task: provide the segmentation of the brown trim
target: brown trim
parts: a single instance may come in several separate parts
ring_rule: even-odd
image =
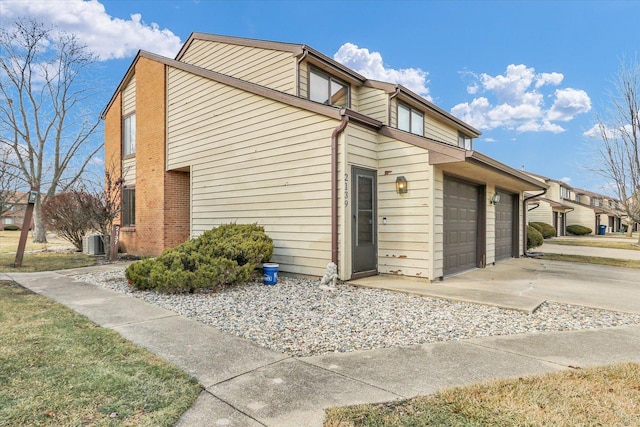
[[[375,276],[379,275],[379,271],[371,270],[373,271],[360,272],[356,273],[352,273],[350,279],[348,280],[355,280],[363,278]]]
[[[497,171],[504,174],[505,173],[525,183],[533,185],[535,189],[548,189],[549,187],[547,184],[543,183],[536,179],[531,177],[525,173],[512,168],[489,157],[476,151],[466,151],[465,155],[468,161]]]
[[[460,149],[456,146],[451,145],[426,137],[421,136],[400,130],[396,128],[387,126],[382,126],[378,132],[381,135],[396,139],[406,143],[429,150],[430,154],[433,152],[454,159],[454,161],[465,161],[465,151]],[[438,163],[432,163],[430,158],[429,164],[432,165]]]
[[[198,40],[218,42],[232,44],[241,46],[252,47],[289,52],[295,55],[301,54],[305,45],[255,39],[232,36],[219,35],[197,32],[192,32],[189,36],[176,56],[175,60],[180,60],[184,55],[194,40]]]

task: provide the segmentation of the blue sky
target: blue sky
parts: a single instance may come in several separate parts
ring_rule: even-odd
[[[622,56],[634,59],[640,44],[640,33],[633,22],[640,14],[640,1],[410,1],[258,1],[164,0],[160,1],[84,0],[0,0],[0,23],[4,26],[17,16],[33,16],[77,34],[101,59],[100,87],[104,98],[96,102],[105,105],[139,48],[172,57],[192,31],[306,44],[374,79],[399,82],[481,130],[484,134],[473,143],[475,149],[517,169],[521,168],[597,192],[605,192],[607,183],[587,169],[597,159],[591,147],[595,142],[588,136],[595,123],[595,113],[604,113],[613,76],[619,70]]]

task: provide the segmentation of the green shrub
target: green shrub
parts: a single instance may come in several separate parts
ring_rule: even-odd
[[[273,253],[273,242],[265,233],[263,228],[255,224],[225,224],[215,229],[207,231],[200,236],[174,248],[168,249],[155,259],[148,259],[131,264],[124,273],[132,287],[139,290],[153,289],[163,293],[189,293],[201,289],[209,289],[226,284],[235,284],[247,281],[251,276],[259,263],[269,261]]]
[[[573,235],[587,235],[592,233],[592,229],[591,228],[580,225],[570,225],[566,227],[567,232]]]
[[[530,222],[529,225],[530,226],[534,228],[536,230],[541,234],[542,234],[542,228],[539,222]]]
[[[534,228],[538,229],[537,225],[538,226],[540,227],[539,231],[540,231],[544,239],[549,239],[547,238],[555,237],[557,234],[556,228],[549,224],[541,222],[534,222],[529,224],[535,227]]]
[[[16,231],[20,230],[20,227],[16,225],[10,224],[6,225],[4,225],[3,229],[7,231]]]
[[[543,236],[536,228],[531,225],[528,225],[527,230],[527,249],[530,249],[541,246],[543,243]]]

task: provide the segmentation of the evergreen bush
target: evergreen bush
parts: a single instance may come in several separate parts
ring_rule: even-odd
[[[573,235],[587,235],[592,233],[592,229],[591,228],[580,225],[568,225],[566,229],[568,233],[572,234]]]
[[[167,249],[157,258],[144,260],[131,264],[124,273],[132,287],[139,290],[153,289],[163,293],[191,293],[200,289],[211,289],[222,285],[242,283],[250,278],[258,264],[269,261],[273,253],[273,242],[266,234],[263,227],[253,224],[223,224],[217,228],[207,231],[200,236],[174,248]]]
[[[20,229],[20,227],[16,225],[10,224],[6,224],[8,225],[4,225],[3,228],[6,231],[19,231]]]
[[[557,234],[556,228],[549,224],[541,222],[532,222],[534,223],[529,223],[534,226],[534,228],[538,229],[537,225],[538,227],[539,225],[539,230],[541,233],[544,239],[549,239],[547,238],[555,237]]]
[[[530,222],[529,225],[530,226],[534,228],[536,230],[541,234],[542,234],[542,228],[539,222]]]
[[[543,243],[543,236],[536,228],[531,225],[528,225],[527,230],[527,249],[530,249],[541,246]]]

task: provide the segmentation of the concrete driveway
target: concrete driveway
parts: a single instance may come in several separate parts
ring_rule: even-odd
[[[538,259],[523,258],[509,260],[488,268],[471,271],[431,285],[432,286],[454,289],[464,292],[464,290],[480,290],[516,296],[525,296],[563,303],[580,305],[597,308],[640,314],[640,270],[587,264],[540,260]]]

